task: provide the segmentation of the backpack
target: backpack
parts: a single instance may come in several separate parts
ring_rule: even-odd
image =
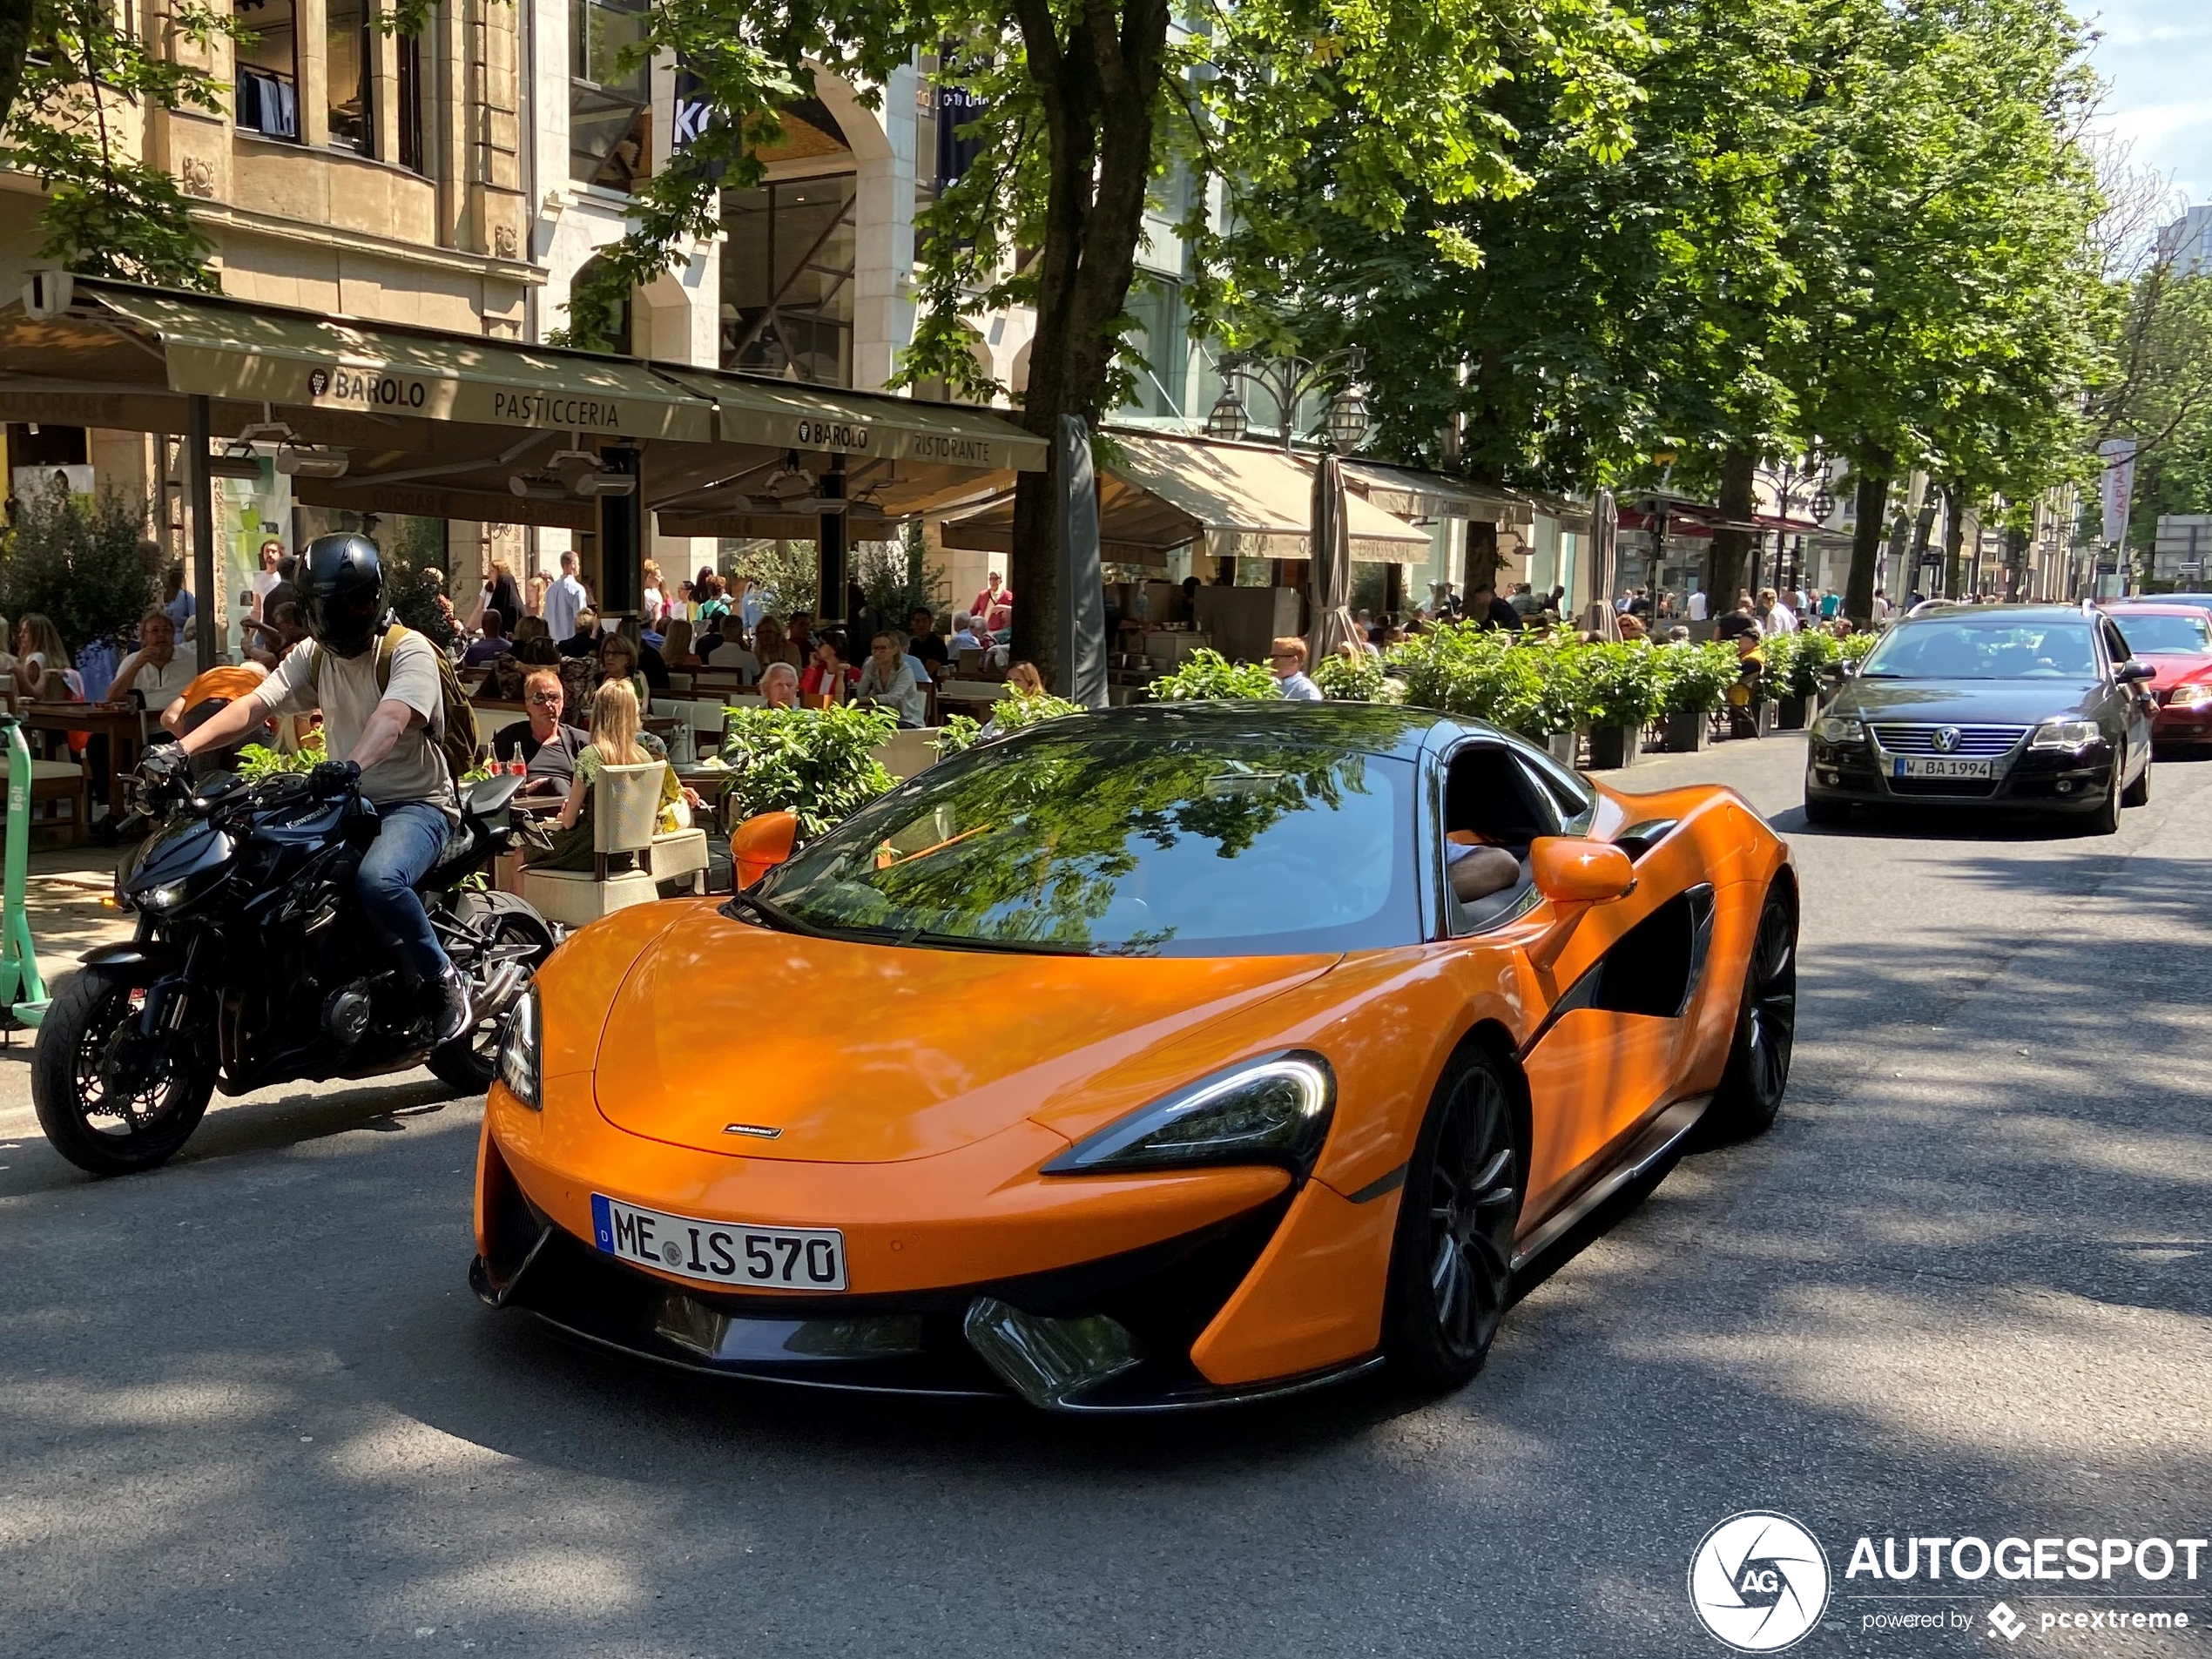
[[[457,792],[461,780],[476,765],[481,748],[475,714],[447,654],[433,646],[437,664],[442,707],[436,729],[431,734]],[[388,691],[392,659],[401,642],[414,630],[395,622],[376,645],[374,668],[379,693]],[[324,653],[320,644],[314,647],[307,671],[307,690],[319,698],[319,677]]]

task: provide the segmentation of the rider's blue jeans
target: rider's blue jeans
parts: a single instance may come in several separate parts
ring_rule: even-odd
[[[358,867],[357,890],[368,920],[409,970],[426,981],[438,978],[448,966],[448,959],[436,939],[426,911],[414,887],[435,861],[448,838],[448,819],[442,809],[428,802],[404,802],[379,807],[380,832]]]

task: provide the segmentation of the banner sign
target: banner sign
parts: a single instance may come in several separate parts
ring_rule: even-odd
[[[2124,542],[2132,496],[2135,466],[2136,442],[2131,438],[2110,438],[2100,443],[2099,451],[2104,468],[2101,479],[2101,505],[2104,540],[2115,544]]]

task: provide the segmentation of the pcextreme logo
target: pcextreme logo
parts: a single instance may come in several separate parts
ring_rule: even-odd
[[[1699,1620],[1714,1637],[1733,1649],[1748,1653],[1772,1653],[1795,1645],[1818,1624],[1830,1595],[1830,1568],[1824,1550],[1811,1532],[1792,1518],[1771,1512],[1750,1511],[1730,1517],[1709,1531],[1693,1555],[1689,1575],[1689,1596]]]

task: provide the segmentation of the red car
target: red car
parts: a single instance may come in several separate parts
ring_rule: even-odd
[[[2154,724],[2154,741],[2160,745],[2186,746],[2201,751],[2212,745],[2212,609],[2201,604],[2134,601],[2106,605],[2134,654],[2157,671],[2148,687],[2159,704]]]

